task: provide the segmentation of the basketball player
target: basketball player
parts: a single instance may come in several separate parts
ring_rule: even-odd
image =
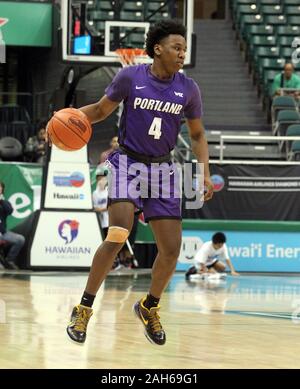
[[[195,257],[195,265],[188,270],[185,275],[186,279],[189,279],[190,275],[196,274],[209,273],[222,273],[226,270],[226,266],[221,260],[225,260],[231,272],[231,275],[235,276],[239,275],[235,270],[229,257],[228,250],[226,244],[226,238],[225,234],[221,232],[216,232],[213,236],[211,241],[205,242],[197,253]]]
[[[126,156],[129,165],[138,162],[143,163],[149,169],[150,164],[159,164],[165,162],[170,170],[170,177],[174,177],[170,160],[170,151],[174,148],[180,128],[182,116],[185,116],[191,140],[192,149],[198,161],[204,164],[204,182],[207,189],[204,200],[209,200],[213,194],[213,186],[210,179],[208,147],[202,122],[202,104],[199,88],[195,82],[178,71],[183,68],[186,50],[185,27],[173,21],[160,21],[149,29],[146,40],[146,52],[153,60],[152,65],[142,64],[123,68],[116,76],[99,102],[80,108],[92,124],[101,121],[108,117],[123,100],[124,106],[120,124],[118,140],[120,148],[109,156],[109,164],[114,167],[117,174],[122,170],[119,157]],[[152,270],[152,277],[149,293],[134,304],[134,312],[144,326],[146,338],[152,343],[163,345],[166,341],[166,334],[160,322],[159,311],[159,301],[174,272],[181,245],[181,200],[174,195],[175,189],[173,180],[170,198],[149,198],[133,197],[129,192],[124,196],[116,195],[109,198],[109,227],[107,237],[95,253],[86,287],[79,305],[74,307],[67,332],[71,339],[82,344],[85,340],[88,322],[93,313],[92,306],[96,293],[110,270],[114,259],[126,241],[133,225],[135,208],[143,209],[145,218],[150,224],[156,240],[158,251]],[[135,177],[126,174],[126,180],[130,181]]]

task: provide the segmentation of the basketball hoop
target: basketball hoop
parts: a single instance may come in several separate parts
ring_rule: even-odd
[[[146,56],[146,53],[144,49],[136,48],[120,48],[116,50],[116,52],[119,57],[121,63],[123,67],[133,65],[137,63],[137,58]]]

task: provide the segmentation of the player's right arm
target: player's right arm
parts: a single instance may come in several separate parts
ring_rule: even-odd
[[[129,95],[133,76],[132,72],[135,70],[130,68],[132,67],[122,68],[114,78],[109,86],[105,89],[105,95],[97,103],[82,107],[80,110],[85,113],[91,122],[92,123],[100,122],[110,115],[119,105],[121,101],[125,99]]]
[[[200,274],[208,272],[208,271],[207,267],[203,264],[200,264],[200,268],[198,269],[197,269]]]
[[[195,267],[197,268],[197,272],[200,273],[207,272],[206,264],[207,256],[207,250],[205,246],[202,246],[198,252],[196,253],[194,261],[195,261]]]
[[[104,120],[119,106],[120,102],[110,100],[105,94],[97,103],[91,104],[80,108],[80,112],[81,110],[88,118],[91,123],[96,123]]]

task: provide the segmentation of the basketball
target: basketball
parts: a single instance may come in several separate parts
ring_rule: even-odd
[[[78,150],[85,146],[90,139],[92,131],[91,125],[85,114],[79,110],[74,108],[67,108],[57,111],[49,122],[47,127],[48,135],[52,143],[60,149],[66,151],[73,151]]]

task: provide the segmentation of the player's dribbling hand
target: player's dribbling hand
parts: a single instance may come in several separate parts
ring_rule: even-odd
[[[240,274],[235,271],[232,271],[231,274],[233,276],[239,276]]]
[[[210,200],[213,196],[213,188],[214,190],[213,184],[210,178],[211,177],[204,177],[204,183],[206,190],[204,196],[204,201],[206,201]]]

